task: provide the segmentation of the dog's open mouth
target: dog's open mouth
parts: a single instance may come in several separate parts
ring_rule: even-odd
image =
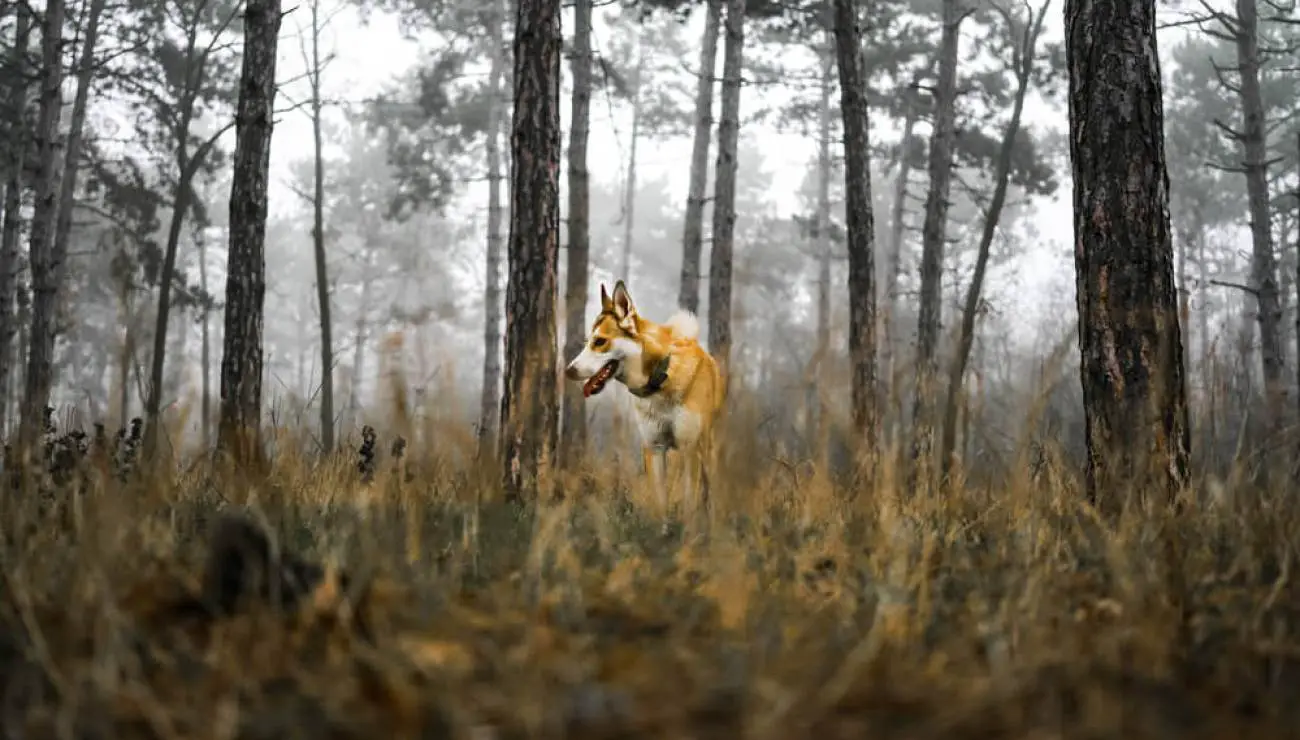
[[[607,363],[596,373],[585,382],[583,386],[584,397],[590,397],[599,394],[611,378],[613,378],[618,368],[619,360],[612,360]]]

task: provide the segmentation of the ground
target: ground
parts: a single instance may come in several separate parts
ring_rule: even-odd
[[[124,484],[94,473],[82,492],[12,493],[3,503],[3,593],[0,597],[0,723],[7,737],[220,738],[636,738],[1097,738],[1294,737],[1300,724],[1300,594],[1290,579],[1299,527],[1294,512],[1261,504],[1101,522],[1066,476],[1014,477],[1004,485],[927,497],[900,495],[882,474],[879,490],[853,495],[788,462],[720,480],[707,533],[697,523],[662,533],[653,495],[598,475],[570,475],[559,482],[563,497],[518,507],[496,501],[490,474],[429,452],[408,478],[381,465],[371,482],[361,483],[352,459],[309,465],[283,455],[264,479],[236,481],[198,467],[165,478],[143,471]],[[267,557],[300,576],[302,594],[259,592],[245,577],[267,570]],[[255,554],[263,530],[282,556]]]

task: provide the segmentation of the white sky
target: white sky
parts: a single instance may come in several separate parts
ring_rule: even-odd
[[[366,26],[350,2],[335,13],[322,41],[322,54],[331,51],[337,55],[325,75],[326,96],[359,101],[379,91],[394,77],[421,61],[420,45],[403,37],[394,18],[376,14]],[[1061,174],[1061,186],[1054,199],[1037,199],[1030,219],[1041,238],[1017,259],[1019,278],[1015,295],[1005,297],[1017,305],[1005,307],[1030,320],[1049,304],[1060,305],[1062,286],[1072,286],[1070,248],[1072,239],[1071,192],[1068,172]],[[751,127],[746,132],[759,138],[777,187],[771,198],[784,214],[797,208],[796,194],[814,150],[815,140],[798,134],[783,134]],[[300,111],[284,114],[273,133],[271,210],[280,213],[298,207],[301,201],[285,186],[290,162],[311,156],[311,120]],[[690,147],[688,136],[673,140],[656,140],[652,146],[643,146],[639,166],[647,177],[666,176],[684,204]],[[589,156],[592,163],[625,161],[630,118],[625,110],[615,110],[620,119],[611,125],[608,106],[594,104]],[[278,77],[283,80],[297,77],[305,69],[296,30],[308,22],[306,6],[299,6],[283,22]],[[1026,126],[1066,128],[1064,104],[1055,112],[1039,100],[1029,100],[1025,115]],[[1054,0],[1047,16],[1043,41],[1059,41],[1063,32],[1063,0]],[[1161,50],[1168,50],[1184,31],[1161,31]],[[593,176],[605,181],[618,176],[617,167],[593,167]],[[599,49],[610,37],[602,31],[601,13],[596,14],[595,41]],[[685,33],[687,38],[698,38],[702,20],[698,12]],[[287,88],[299,99],[305,90],[296,84]],[[565,33],[571,29],[571,13],[565,13]],[[742,92],[742,116],[749,91]],[[765,88],[764,97],[779,93]],[[567,120],[567,103],[561,114]]]

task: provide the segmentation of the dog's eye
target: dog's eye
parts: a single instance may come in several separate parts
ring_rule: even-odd
[[[602,337],[597,337],[592,340],[592,347],[595,349],[599,349],[607,344],[607,340]]]

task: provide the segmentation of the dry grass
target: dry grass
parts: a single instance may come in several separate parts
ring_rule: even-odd
[[[563,499],[519,510],[496,501],[493,479],[463,460],[467,442],[430,426],[438,445],[413,444],[414,481],[382,469],[368,487],[357,482],[351,454],[318,466],[303,462],[286,433],[269,478],[224,482],[202,468],[121,485],[94,475],[83,494],[11,495],[3,500],[0,618],[0,722],[6,737],[309,738],[735,737],[900,738],[1003,737],[1158,738],[1295,736],[1300,723],[1300,594],[1291,582],[1297,532],[1296,508],[1238,494],[1232,507],[1103,523],[1088,512],[1068,475],[1014,476],[994,490],[962,490],[935,499],[900,496],[886,468],[877,491],[848,496],[807,465],[772,461],[743,435],[732,436],[733,471],[721,476],[706,537],[694,526],[663,536],[652,496],[604,475],[569,473]],[[280,549],[325,566],[308,595],[285,610],[253,598],[228,616],[210,616],[193,601],[243,561],[212,541],[212,526],[233,510],[262,523]]]

